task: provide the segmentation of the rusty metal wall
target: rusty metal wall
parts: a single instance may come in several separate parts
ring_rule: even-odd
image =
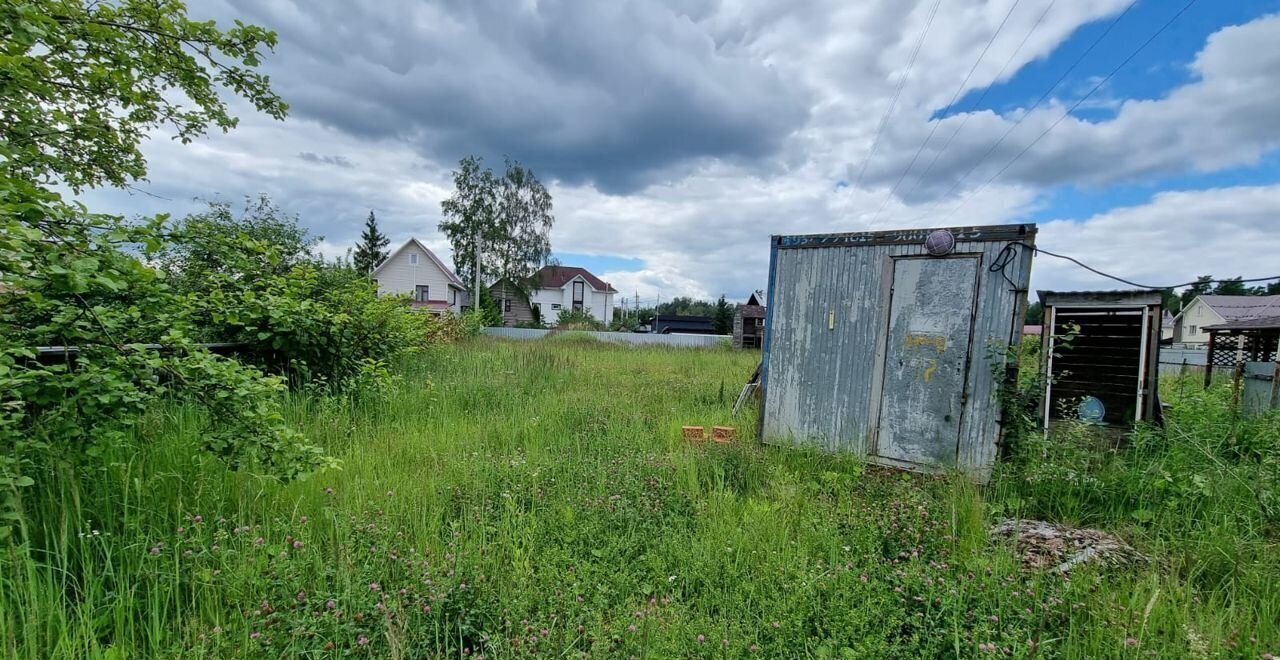
[[[858,453],[877,463],[920,469],[951,467],[908,463],[877,454],[876,431],[882,408],[883,366],[889,327],[890,290],[895,258],[927,256],[922,243],[928,229],[905,232],[773,237],[763,371],[764,397],[761,415],[761,437],[765,442],[812,444],[828,450]],[[985,481],[996,456],[999,433],[998,373],[1004,373],[1004,348],[1020,339],[1032,253],[1027,247],[1015,246],[1016,256],[1001,273],[988,270],[1012,241],[1034,245],[1035,225],[953,228],[958,241],[950,258],[973,258],[978,262],[963,394],[955,466]]]

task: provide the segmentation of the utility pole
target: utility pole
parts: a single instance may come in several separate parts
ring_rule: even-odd
[[[474,240],[474,287],[473,310],[477,312],[481,311],[480,305],[481,295],[480,289],[481,285],[480,254],[480,246],[479,233],[477,230]]]

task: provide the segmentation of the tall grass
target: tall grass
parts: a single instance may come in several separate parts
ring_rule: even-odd
[[[1275,551],[1276,420],[1246,421],[1231,417],[1223,392],[1183,388],[1165,430],[1145,429],[1123,448],[1098,449],[1084,433],[1024,445],[985,490],[954,479],[870,470],[852,458],[756,445],[753,414],[737,421],[739,440],[729,446],[680,440],[681,424],[734,424],[729,408],[758,355],[724,350],[639,348],[566,339],[553,342],[476,341],[440,349],[402,366],[399,380],[375,395],[341,399],[291,394],[288,415],[306,434],[343,460],[343,469],[290,485],[229,471],[193,450],[205,420],[180,403],[155,411],[132,444],[92,466],[56,466],[24,500],[26,527],[0,550],[0,645],[10,657],[268,657],[349,653],[374,657],[588,655],[604,657],[763,656],[946,657],[979,655],[1101,657],[1257,656],[1280,649],[1280,562]],[[1106,527],[1130,539],[1157,562],[1133,569],[1082,569],[1069,578],[1024,570],[1015,552],[985,534],[991,519],[1010,514]]]

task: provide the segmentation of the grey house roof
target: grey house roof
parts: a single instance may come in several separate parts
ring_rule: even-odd
[[[1232,321],[1223,324],[1219,324],[1203,328],[1210,331],[1223,330],[1275,330],[1280,329],[1280,315],[1268,317],[1258,317],[1249,319]]]
[[[1197,298],[1215,311],[1227,322],[1241,321],[1276,316],[1280,316],[1280,295],[1260,296],[1202,295]]]

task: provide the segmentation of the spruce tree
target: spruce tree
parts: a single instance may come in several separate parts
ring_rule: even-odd
[[[353,259],[353,265],[358,272],[367,275],[390,255],[386,249],[389,244],[389,239],[378,230],[375,213],[371,209],[364,229],[361,235],[361,242],[357,247]]]
[[[717,334],[724,335],[732,334],[733,330],[734,308],[727,302],[726,297],[722,294],[716,303],[714,308],[713,319],[713,326],[714,330]]]

